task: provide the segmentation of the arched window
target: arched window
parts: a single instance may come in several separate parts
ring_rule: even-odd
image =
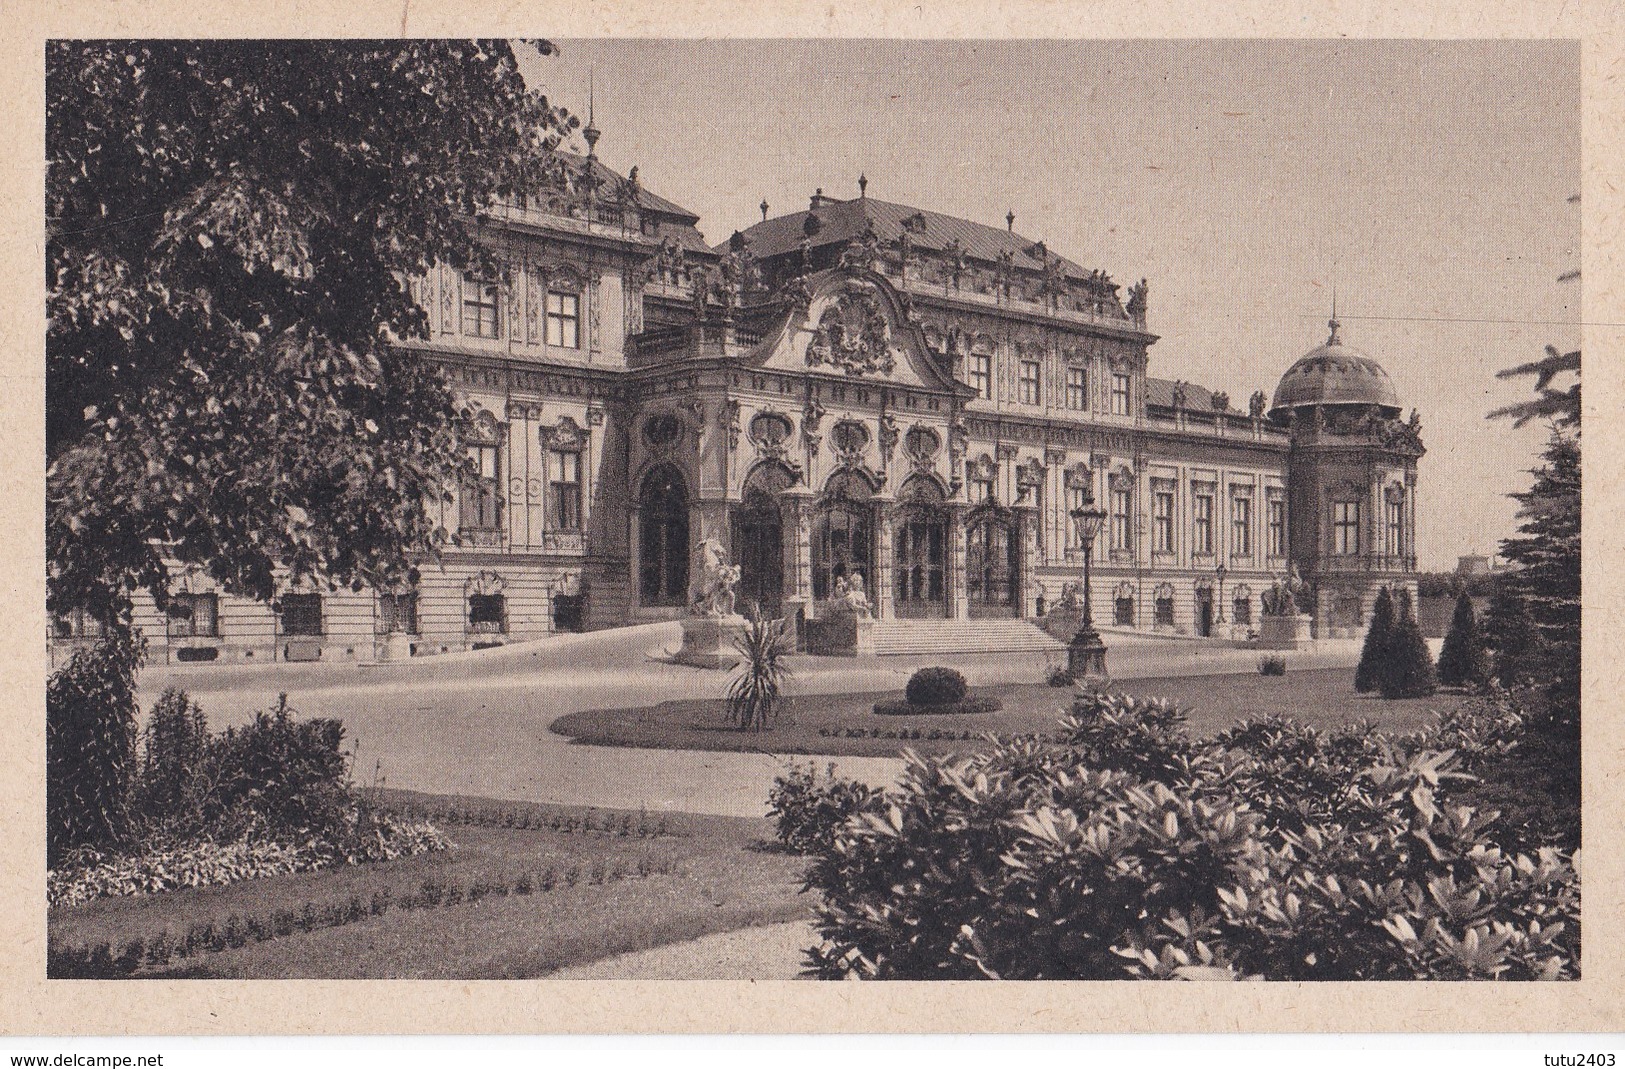
[[[843,472],[831,477],[817,511],[813,535],[813,592],[816,599],[826,599],[833,596],[836,581],[860,574],[868,591],[872,582],[873,510],[868,502],[871,492],[867,483],[855,473]]]
[[[689,520],[686,484],[680,472],[672,465],[660,465],[644,477],[639,498],[640,572],[640,601],[645,606],[681,606],[686,603],[689,578]]]

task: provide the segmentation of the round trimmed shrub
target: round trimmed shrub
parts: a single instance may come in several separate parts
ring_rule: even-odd
[[[934,666],[918,670],[910,678],[905,689],[905,696],[908,703],[915,706],[934,706],[957,705],[964,701],[969,687],[962,673],[949,667]]]

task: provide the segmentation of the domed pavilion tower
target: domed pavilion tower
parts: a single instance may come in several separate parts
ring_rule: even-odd
[[[1383,367],[1360,350],[1344,344],[1334,309],[1328,341],[1297,360],[1280,379],[1269,413],[1270,419],[1290,431],[1289,476],[1290,559],[1312,591],[1315,637],[1357,637],[1364,627],[1380,590],[1385,586],[1413,600],[1416,595],[1414,536],[1417,462],[1424,453],[1418,416],[1413,409],[1409,421],[1402,421],[1395,388]]]

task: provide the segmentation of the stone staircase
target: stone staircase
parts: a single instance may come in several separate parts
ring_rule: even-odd
[[[1037,653],[1064,652],[1066,647],[1030,621],[1018,619],[890,619],[876,621],[873,631],[874,648],[876,656],[892,656],[960,653],[964,654]]]

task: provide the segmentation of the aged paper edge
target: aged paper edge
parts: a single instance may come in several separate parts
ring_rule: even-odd
[[[1541,0],[1483,9],[1428,0],[1400,5],[1247,0],[1223,6],[1160,0],[1127,3],[954,0],[925,4],[872,0],[859,11],[806,0],[665,3],[609,0],[562,9],[534,4],[455,5],[438,0],[349,0],[345,4],[28,1],[6,6],[0,77],[10,121],[3,187],[4,350],[6,463],[0,471],[0,529],[5,535],[6,662],[0,669],[0,747],[5,775],[0,804],[0,1031],[10,1034],[438,1034],[678,1032],[1186,1032],[1598,1031],[1625,1028],[1621,933],[1625,887],[1617,807],[1625,733],[1618,717],[1621,678],[1606,638],[1620,624],[1618,567],[1625,536],[1610,515],[1620,502],[1621,438],[1598,418],[1618,410],[1623,378],[1616,361],[1592,361],[1587,399],[1585,624],[1587,657],[1585,685],[1585,979],[1571,984],[1163,985],[1137,983],[851,984],[711,982],[172,981],[44,981],[43,686],[43,301],[43,42],[52,37],[594,36],[699,37],[1565,38],[1582,40],[1584,100],[1584,305],[1587,324],[1625,323],[1619,250],[1625,15],[1618,3]],[[1597,325],[1583,331],[1592,354],[1617,343],[1620,328]]]

